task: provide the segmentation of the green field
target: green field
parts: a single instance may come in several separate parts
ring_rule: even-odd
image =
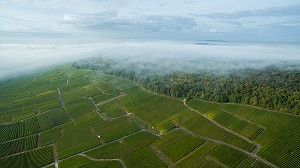
[[[110,102],[105,104],[104,104],[100,106],[99,107],[100,111],[108,116],[112,118],[121,116],[122,115],[126,114],[124,110],[119,106],[118,106],[117,102],[113,101]]]
[[[164,135],[163,135],[159,141],[155,143],[155,146],[164,153],[174,162],[175,162],[182,158],[186,155],[190,153],[194,150],[204,142],[204,140],[200,139],[184,133],[184,132],[175,130],[177,131],[175,131],[171,132]]]
[[[60,164],[59,162],[59,167],[66,168],[72,167],[73,168],[77,168],[81,167],[88,168],[99,167],[116,168],[121,168],[122,166],[120,162],[115,160],[109,161],[111,160],[105,161],[93,161],[85,157],[81,156],[75,156],[71,158],[63,161]]]
[[[109,142],[120,138],[127,135],[131,134],[139,130],[139,127],[134,124],[128,117],[122,117],[111,121],[107,121],[103,122],[100,126],[93,128],[92,131],[93,132],[97,135],[103,138],[105,142]]]
[[[258,151],[258,155],[277,165],[281,167],[285,167],[286,166],[291,167],[299,165],[299,159],[297,158],[299,153],[299,143],[295,143],[295,139],[300,139],[300,133],[299,135],[300,127],[299,116],[288,115],[283,113],[261,109],[248,106],[233,104],[219,104],[216,106],[220,109],[224,109],[228,113],[235,116],[241,120],[244,120],[252,123],[258,127],[262,127],[265,128],[260,134],[255,137],[254,142],[255,142],[261,145],[261,149]],[[207,106],[204,111],[210,111],[213,107],[216,110],[214,106],[216,103],[205,102],[193,100],[188,103],[191,107],[197,109],[202,110],[201,105]],[[211,109],[207,107],[212,107]]]
[[[185,105],[182,99],[174,98],[146,91],[128,80],[88,70],[79,70],[67,65],[49,71],[16,78],[0,85],[0,167],[54,167],[56,159],[60,167],[125,167],[192,167],[300,167],[300,120],[298,116],[237,104],[225,104],[194,100],[190,100]],[[58,89],[61,95],[61,101],[59,96]]]

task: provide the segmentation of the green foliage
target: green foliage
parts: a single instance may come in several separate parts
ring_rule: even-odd
[[[65,149],[59,151],[58,153],[58,157],[60,158],[64,158],[78,153],[97,146],[101,144],[100,140],[99,139],[95,137],[96,138],[94,138],[87,140],[86,140],[81,143],[75,145],[73,144],[69,147]]]
[[[103,121],[101,117],[98,115],[96,111],[92,111],[85,114],[74,119],[72,123],[64,126],[63,131],[66,134],[68,134],[76,131],[82,129],[87,129],[95,127],[99,125]]]
[[[50,120],[52,124],[54,127],[65,123],[71,120],[69,118],[68,116],[63,110],[62,108],[57,108],[59,109],[52,110],[46,113],[45,113]]]
[[[23,110],[17,109],[16,111],[20,112],[18,113],[16,113],[12,115],[12,119],[10,119],[14,122],[27,118],[32,116],[36,114],[37,113],[31,112],[23,112]]]
[[[160,92],[175,96],[188,94],[189,100],[188,105],[198,110],[200,114],[184,106],[182,100],[145,91],[128,80],[101,74],[91,71],[74,69],[67,66],[58,69],[31,76],[16,78],[0,85],[0,153],[0,167],[42,167],[52,163],[54,155],[61,159],[95,147],[95,149],[84,153],[97,159],[115,159],[122,158],[128,167],[161,167],[166,166],[149,146],[154,145],[166,155],[171,158],[177,167],[220,167],[225,165],[229,167],[237,166],[242,167],[265,167],[266,165],[232,148],[224,146],[217,147],[216,143],[205,141],[180,131],[170,131],[178,126],[195,134],[222,141],[243,149],[247,151],[253,151],[254,145],[231,133],[230,133],[201,115],[205,115],[227,128],[239,134],[260,145],[257,155],[280,167],[299,167],[299,152],[300,126],[299,117],[255,107],[237,104],[225,104],[191,100],[194,94],[198,96],[205,95],[205,90],[199,94],[197,87],[192,92],[188,89],[189,85],[183,85],[187,79],[192,83],[195,76],[175,75],[169,78],[173,84],[165,88],[164,81],[168,77],[162,77],[160,81],[153,80],[146,83],[153,83],[148,87]],[[60,163],[64,167],[122,167],[119,161],[94,161],[78,156],[74,156]],[[103,120],[96,111],[94,106],[88,98],[92,97],[102,101],[118,96],[121,92],[126,94],[116,101],[108,102],[98,107],[105,114],[116,119]],[[124,114],[123,108],[139,123],[153,133],[171,132],[158,137],[142,130],[128,117],[117,117]],[[72,115],[71,120],[62,109],[57,93],[58,86],[60,88],[67,110]],[[52,153],[52,147],[45,145],[50,145],[56,148]],[[214,76],[217,82],[220,76]],[[66,86],[66,78],[70,82]],[[129,79],[134,76],[124,76]],[[215,82],[210,85],[218,86]],[[241,95],[246,93],[240,90]],[[101,140],[96,136],[101,135]],[[215,91],[209,94],[215,95]]]
[[[65,160],[59,163],[59,167],[66,168],[70,168],[70,167],[74,168],[78,168],[83,166],[91,162],[92,162],[92,161],[85,157],[81,156],[77,155],[79,156],[75,156]]]
[[[79,144],[83,143],[92,139],[97,139],[97,137],[93,134],[91,133],[89,129],[80,129],[82,130],[78,130],[69,134],[65,134],[58,139],[57,142],[56,141],[58,151],[60,151],[74,146]]]
[[[216,139],[220,139],[224,137],[227,131],[222,128],[217,126],[213,123],[201,115],[195,112],[190,110],[183,105],[182,101],[161,96],[151,94],[139,89],[137,89],[127,96],[122,98],[121,101],[124,105],[128,111],[132,112],[144,121],[154,126],[158,131],[163,132],[172,129],[175,125],[183,127],[191,131],[196,134]],[[253,144],[250,143],[241,138],[235,136],[234,138],[226,137],[225,141],[231,144],[245,149],[251,152],[254,147]],[[212,108],[223,107],[219,104],[214,105],[210,104],[211,105],[206,105],[206,109]],[[153,117],[153,121],[151,120]]]
[[[181,131],[176,131],[173,131],[164,135],[163,135],[159,141],[155,143],[156,146],[168,156],[171,160],[175,162],[192,151],[197,147],[204,142],[204,140],[194,137],[185,133]]]
[[[251,163],[251,167],[258,168],[269,168],[271,167],[257,160],[256,159],[253,163],[252,165]]]
[[[210,160],[208,160],[208,161],[204,163],[201,167],[202,168],[222,168],[224,167],[220,165],[214,161]]]
[[[237,167],[241,162],[247,158],[247,155],[241,152],[229,147],[222,145],[221,145],[215,149],[215,150],[210,153],[209,154],[210,157],[214,158],[224,164],[229,167]]]
[[[252,152],[255,147],[255,144],[249,142],[245,140],[238,137],[238,136],[231,133],[227,133],[222,139],[222,141],[227,143],[232,144],[235,146],[245,150],[249,152]]]
[[[62,132],[63,132],[61,127],[54,127],[56,128],[52,128],[45,131],[40,134],[40,138],[41,144],[42,146],[52,144],[50,143],[55,143],[57,139],[61,136],[62,136]]]
[[[237,72],[233,71],[225,74],[221,72],[219,74],[208,72],[204,70],[197,73],[169,72],[165,69],[161,69],[160,71],[156,71],[153,69],[161,68],[157,63],[149,66],[153,68],[141,68],[135,64],[126,67],[126,64],[118,64],[118,61],[112,59],[96,58],[92,58],[94,61],[82,60],[73,64],[73,67],[81,69],[84,68],[98,70],[104,73],[126,78],[140,84],[144,87],[150,90],[167,95],[177,97],[184,98],[188,97],[211,101],[222,102],[242,103],[270,109],[274,109],[286,112],[298,114],[300,113],[300,103],[299,105],[300,94],[299,90],[300,86],[300,74],[299,70],[287,70],[275,67],[268,67],[264,69],[254,70],[256,69],[244,69]]]
[[[95,103],[99,103],[112,98],[116,97],[120,95],[120,91],[115,89],[107,91],[106,92],[99,95],[94,96],[92,97],[95,102]]]
[[[113,102],[110,102],[100,106],[99,108],[101,112],[105,114],[110,117],[116,117],[126,114],[124,110],[119,106],[117,104],[115,101],[111,101]]]
[[[123,167],[119,161],[101,161],[99,162],[91,162],[86,165],[83,166],[83,168],[93,168],[97,167],[110,168],[123,168]]]
[[[134,168],[134,167],[137,168],[143,167],[144,168],[160,168],[167,167],[167,165],[156,156],[152,150],[148,147],[145,147],[143,148],[131,153],[131,154],[126,156],[124,159],[126,166]]]
[[[88,155],[94,158],[114,159],[115,158],[123,158],[127,156],[132,154],[133,152],[148,146],[149,145],[155,142],[158,138],[155,136],[146,132],[139,132],[126,138],[109,144],[105,144],[102,146],[87,153],[87,155]]]
[[[5,156],[9,156],[13,154],[21,152],[32,149],[37,147],[37,140],[38,136],[36,135],[32,135],[34,136],[29,136],[24,138],[18,139],[11,141],[3,143],[0,143],[0,158]]]
[[[68,116],[63,110],[62,108],[56,108],[58,109],[54,109],[42,114],[37,116],[39,125],[40,126],[40,130],[43,131],[51,128],[54,127],[58,126],[65,123],[69,122],[70,120]]]
[[[153,126],[160,132],[165,132],[173,128],[174,126],[175,125],[169,123],[170,121],[170,117],[175,114],[181,111],[186,108],[182,104],[179,100],[163,97],[165,96],[160,96],[149,93],[139,88],[136,88],[136,90],[130,93],[130,95],[120,98],[121,102],[127,110],[137,116],[144,121],[149,124]]]
[[[6,168],[17,168],[24,167],[37,168],[42,167],[54,162],[53,156],[52,153],[52,148],[50,147],[44,147],[39,149],[31,150],[31,151],[5,158],[0,158],[0,163],[1,167]]]
[[[95,108],[91,102],[90,100],[84,100],[86,101],[81,101],[70,104],[67,104],[66,107],[67,112],[74,118],[78,117],[85,114],[86,113],[90,112],[95,110]]]
[[[69,167],[76,168],[80,168],[78,167],[85,168],[93,168],[97,167],[110,168],[121,168],[122,166],[120,162],[118,161],[93,161],[88,159],[88,158],[81,156],[75,156],[71,158],[70,158],[59,163],[59,167],[66,168],[71,168]]]
[[[207,162],[206,155],[212,150],[218,146],[218,144],[211,142],[204,142],[202,145],[197,148],[183,159],[184,160],[179,160],[179,161],[176,165],[176,166],[184,168],[187,167],[194,168],[199,167]]]
[[[223,107],[229,112],[237,116],[258,124],[266,128],[265,130],[258,135],[254,140],[261,145],[261,147],[257,154],[280,167],[288,166],[289,167],[295,167],[300,163],[298,158],[300,154],[298,148],[299,150],[299,143],[294,143],[300,139],[300,126],[299,117],[273,111],[265,110],[242,105],[230,104]]]
[[[53,124],[52,124],[50,119],[49,118],[46,114],[42,114],[42,115],[37,116],[39,127],[41,131],[43,131],[49,129],[53,127]]]
[[[114,142],[106,145],[100,146],[100,147],[89,152],[86,154],[94,158],[107,158],[114,159],[115,157],[110,155],[117,154],[119,153],[117,152],[123,149],[124,149],[126,144],[121,143],[124,141],[116,141],[118,142]]]
[[[186,109],[178,113],[172,117],[172,119],[176,124],[181,126],[191,131],[196,134],[201,135],[215,139],[221,139],[226,133],[226,131],[220,127],[219,127],[201,115],[195,112],[188,109]]]
[[[92,129],[92,131],[96,134],[101,136],[105,141],[105,142],[109,142],[113,140],[117,139],[135,132],[139,130],[139,127],[134,124],[128,117],[122,117],[120,118],[102,123],[101,125]]]
[[[1,135],[0,138],[0,142],[3,142],[17,138],[34,134],[38,132],[39,132],[39,127],[36,118],[34,117],[35,118],[31,118],[21,121],[5,125],[0,125],[0,131]]]
[[[69,84],[63,88],[61,90],[62,96],[66,104],[73,103],[78,101],[82,101],[100,94],[102,94],[102,92],[106,91],[107,87],[105,86],[108,84],[105,84],[102,82],[98,80],[96,81],[92,80],[92,77],[88,76],[90,74],[85,74],[84,76],[74,77],[75,78],[71,77],[69,80]],[[99,76],[97,75],[95,74],[95,76]]]
[[[237,167],[239,168],[250,167],[251,164],[252,166],[252,164],[256,159],[252,157],[248,156],[247,158],[240,163]]]
[[[22,113],[28,113],[32,112],[37,113],[46,111],[57,107],[60,106],[58,99],[58,96],[56,90],[45,91],[43,90],[38,94],[23,98],[20,98],[16,99],[8,109],[17,109],[24,108],[24,112]]]
[[[223,126],[235,132],[236,132],[249,139],[252,140],[260,133],[265,129],[261,127],[256,124],[235,116],[227,112],[222,108],[224,107],[219,104],[218,104],[210,102],[199,101],[195,100],[188,101],[188,105],[193,108],[222,125]]]

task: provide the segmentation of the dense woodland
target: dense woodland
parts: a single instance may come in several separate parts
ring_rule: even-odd
[[[154,64],[152,68],[140,69],[133,65],[128,65],[127,68],[116,66],[116,62],[113,63],[100,58],[92,61],[82,60],[73,64],[74,67],[82,69],[90,69],[97,70],[103,73],[117,76],[129,79],[149,90],[175,97],[194,99],[193,98],[204,100],[226,103],[240,103],[276,110],[297,114],[300,114],[300,69],[284,69],[281,67],[275,66],[271,66],[261,69],[250,69],[234,70],[224,73],[206,72],[208,71],[188,73],[179,71],[167,73],[161,73],[155,66]]]

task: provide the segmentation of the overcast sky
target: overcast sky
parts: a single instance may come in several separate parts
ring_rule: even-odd
[[[83,39],[151,39],[174,40],[198,40],[209,39],[235,41],[282,42],[300,42],[300,0],[153,0],[149,1],[141,0],[0,0],[0,36],[2,40],[43,38],[56,39],[70,39],[74,38]]]
[[[196,56],[220,57],[245,59],[290,60],[299,60],[300,47],[296,45],[287,45],[287,43],[300,43],[300,0],[152,0],[148,1],[144,0],[0,0],[0,79],[6,77],[21,73],[31,72],[50,65],[60,64],[96,55],[103,56],[128,56],[135,54],[151,57],[155,54],[161,56],[178,55],[182,57]],[[223,40],[233,42],[261,42],[265,44],[245,43],[241,45],[236,43],[227,43],[220,46],[208,46],[192,44],[197,40]],[[267,44],[263,42],[277,42],[281,44]]]

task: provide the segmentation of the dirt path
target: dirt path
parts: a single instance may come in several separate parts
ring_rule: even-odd
[[[256,146],[255,149],[257,148],[258,151],[260,146],[247,138],[246,138],[243,136],[223,126],[215,121],[211,119],[205,115],[204,115],[200,112],[199,111],[192,108],[187,105],[186,98],[183,101],[184,105],[191,110],[199,114],[207,119],[219,127],[235,135],[244,140],[245,140],[250,143],[255,145]],[[255,152],[254,150],[251,152]]]
[[[99,135],[98,135],[94,132],[92,130],[93,128],[90,129],[91,133],[93,133],[98,139],[99,137],[99,142],[100,140],[101,144],[105,144],[105,142],[103,138]]]
[[[65,107],[64,101],[63,100],[61,94],[60,88],[57,89],[57,95],[58,93],[59,100],[61,104],[61,108],[62,107],[64,112],[68,115],[68,116],[73,122],[73,119],[67,111]]]
[[[69,81],[70,75],[67,73],[66,73],[67,77],[66,81],[66,85],[65,85],[66,87],[69,83]]]
[[[37,136],[38,136],[37,139],[38,137],[37,146],[38,148],[41,147],[41,133],[38,133]]]
[[[265,127],[259,124],[253,122],[249,120],[243,118],[234,114],[233,114],[226,110],[221,108],[221,112],[222,111],[226,113],[235,117],[239,118],[239,119],[254,125],[263,129],[267,129]]]
[[[210,138],[204,136],[198,135],[190,131],[183,128],[177,128],[195,137],[206,140],[207,141],[209,141],[224,145],[225,146],[232,148],[241,152],[258,160],[266,164],[271,167],[278,167],[268,161],[261,158],[255,154],[251,153],[240,148],[230,144],[224,142],[219,140],[217,140]]]
[[[127,113],[125,114],[134,124],[140,128],[140,130],[142,130],[146,131],[146,129],[132,117],[131,117],[130,113],[125,112]]]
[[[224,168],[230,168],[217,160],[208,156],[204,157],[208,160],[213,162],[217,164],[218,165],[222,166]]]
[[[107,145],[111,144],[115,142],[117,142],[124,139],[128,137],[136,134],[142,132],[142,130],[138,130],[140,131],[137,131],[128,135],[122,137],[118,139],[116,139],[107,143],[99,145],[94,147],[78,153],[76,154],[74,154],[65,158],[58,160],[57,163],[59,163],[66,160],[79,155],[84,154],[91,151]],[[44,166],[45,168],[51,166],[55,164],[56,163],[52,163]]]
[[[126,96],[126,94],[122,94],[120,95],[107,100],[100,102],[97,104],[96,105],[98,106],[108,103],[112,101],[120,98],[124,96]]]
[[[24,151],[12,154],[7,156],[1,157],[0,158],[1,159],[2,159],[14,156],[18,155],[32,151],[34,151],[34,150],[46,147],[52,146],[52,144],[48,145],[42,147],[39,147]]]
[[[123,168],[127,168],[127,167],[124,162],[120,159],[96,159],[91,157],[84,154],[79,154],[79,155],[84,157],[90,160],[98,162],[99,161],[116,161],[120,162]]]
[[[53,155],[55,162],[54,161],[55,168],[58,168],[59,167],[58,163],[58,159],[56,146],[54,143],[52,146],[53,151]]]
[[[278,166],[276,166],[269,162],[252,153],[251,153],[233,145],[223,142],[219,140],[214,139],[196,134],[190,131],[183,128],[177,127],[179,128],[175,128],[169,131],[164,133],[156,134],[147,130],[148,129],[143,129],[122,137],[118,139],[116,139],[112,141],[86,150],[78,153],[57,161],[57,163],[68,159],[75,156],[84,154],[91,151],[110,144],[124,139],[128,137],[143,131],[150,133],[156,136],[161,136],[169,133],[176,130],[181,130],[186,133],[195,137],[199,138],[203,140],[214,142],[218,144],[219,144],[232,148],[241,152],[262,162],[268,165],[268,166],[276,168]],[[168,157],[164,157],[161,152],[154,147],[150,148],[162,159],[164,159],[163,161],[165,162],[171,167],[175,165],[173,162],[165,158],[167,158]],[[46,167],[52,165],[54,165],[56,162],[45,166]]]
[[[108,120],[111,119],[111,118],[102,113],[99,108],[98,108],[96,104],[92,98],[91,96],[90,98],[88,98],[92,103],[94,106],[98,115],[104,120]]]
[[[13,124],[16,123],[21,122],[28,119],[36,117],[40,115],[48,112],[59,108],[61,107],[56,107],[51,109],[50,109],[46,111],[38,113],[33,115],[19,120],[12,122],[0,123],[0,126],[5,125]]]
[[[42,131],[32,134],[20,137],[8,140],[0,143],[1,144],[13,141],[25,138],[32,136],[37,135],[44,132],[48,131],[49,130],[46,130]],[[51,128],[56,128],[61,126],[69,124],[71,122],[67,122],[65,123],[64,123],[60,125],[53,127]]]
[[[203,143],[204,145],[206,141],[203,142],[189,152],[183,156],[178,160],[175,162],[176,164],[179,163],[193,154],[203,146]]]
[[[251,153],[240,148],[222,141],[199,135],[180,127],[175,128],[167,132],[161,133],[154,133],[146,129],[140,124],[132,117],[131,118],[130,113],[126,112],[125,116],[129,117],[140,129],[140,130],[130,134],[114,140],[110,142],[102,144],[70,156],[60,160],[55,161],[55,163],[49,164],[44,167],[57,164],[62,161],[66,160],[72,157],[80,155],[88,158],[95,161],[107,161],[107,159],[95,159],[90,157],[86,155],[86,153],[99,148],[124,139],[128,137],[143,131],[146,132],[150,133],[158,137],[169,133],[176,130],[181,130],[186,133],[197,138],[199,138],[203,140],[217,143],[234,149],[243,153],[248,156],[252,157],[262,162],[271,167],[276,167],[276,166],[269,162],[261,158],[254,153]],[[150,147],[160,159],[164,161],[169,167],[176,167],[175,163],[166,156],[158,149],[153,145],[150,146]],[[187,106],[185,99],[184,101],[184,105],[193,111],[198,113],[202,115],[201,113]],[[229,130],[212,120],[206,117],[208,119],[217,125],[225,129],[225,130]],[[119,160],[123,167],[127,167],[126,166],[122,160],[118,159],[110,159],[113,160]],[[58,94],[60,95],[59,88],[58,90]],[[97,107],[95,103],[93,103],[95,107]],[[257,146],[255,150],[253,151],[257,151]],[[89,99],[93,102],[92,98]],[[228,132],[232,132],[230,129]],[[97,113],[101,114],[99,111]],[[119,117],[125,117],[123,116],[125,115],[121,116]]]
[[[150,147],[154,152],[163,162],[167,164],[169,168],[175,168],[176,166],[172,160],[161,151],[154,145],[150,145]]]
[[[137,116],[132,113],[128,112],[126,108],[118,103],[117,104],[118,106],[124,110],[126,114],[125,115],[129,117],[138,127],[139,125],[139,128],[148,132],[154,135],[158,136],[162,135],[156,130],[155,129],[152,125],[151,125],[147,123],[141,119]]]

